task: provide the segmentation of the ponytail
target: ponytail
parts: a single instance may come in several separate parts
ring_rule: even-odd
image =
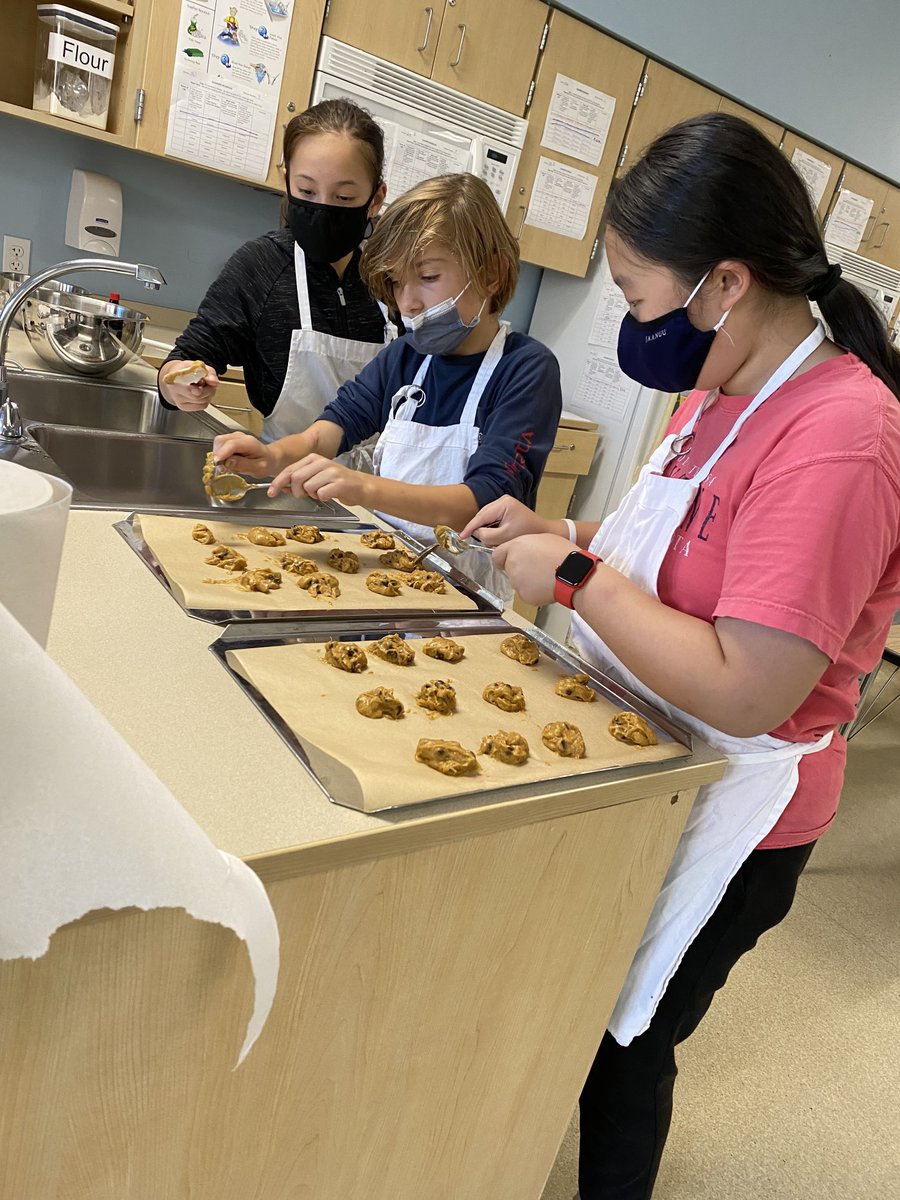
[[[847,280],[841,279],[818,303],[831,332],[832,340],[841,347],[854,353],[900,399],[900,355],[889,340],[883,315],[871,299]]]
[[[711,113],[681,122],[658,137],[626,175],[612,189],[606,212],[607,223],[639,256],[669,268],[687,287],[725,258],[745,262],[762,288],[780,296],[816,298],[836,344],[856,355],[900,399],[900,356],[890,343],[884,318],[871,300],[850,282],[841,278],[838,266],[829,266],[818,217],[803,181],[785,156],[754,125],[725,113]]]

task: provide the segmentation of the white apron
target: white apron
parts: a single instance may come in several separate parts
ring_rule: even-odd
[[[390,414],[384,430],[376,443],[373,459],[375,474],[409,483],[433,486],[455,484],[463,481],[469,459],[478,447],[481,435],[475,421],[478,406],[486,386],[502,357],[509,324],[501,321],[500,327],[485,355],[474,380],[458,425],[434,426],[416,422],[413,415],[426,398],[422,387],[432,356],[425,357],[412,384],[402,386],[392,398]],[[507,604],[514,592],[505,573],[493,567],[491,555],[473,549],[447,560]],[[424,545],[434,541],[434,528],[402,520],[388,514],[378,513],[393,525],[409,533]]]
[[[748,738],[731,737],[663,700],[627,670],[578,614],[572,613],[572,639],[583,656],[729,758],[723,779],[701,787],[608,1026],[613,1036],[624,1047],[648,1028],[658,1003],[686,951],[722,899],[727,886],[744,861],[777,822],[797,788],[800,757],[823,749],[831,742],[831,732],[815,743],[794,744],[766,734]],[[688,512],[702,484],[752,414],[796,371],[825,337],[820,324],[771,377],[737,421],[718,448],[692,479],[667,478],[661,473],[676,454],[673,442],[683,443],[692,433],[702,405],[680,435],[669,435],[658,448],[617,510],[605,518],[589,549],[652,596],[657,596],[658,573],[673,537]]]
[[[344,338],[316,331],[313,327],[307,277],[305,256],[299,245],[295,244],[294,257],[300,320],[300,328],[293,330],[287,370],[283,386],[272,413],[264,419],[261,440],[268,443],[288,435],[301,432],[321,416],[324,409],[335,397],[340,386],[357,375],[383,348],[382,344]],[[384,306],[380,304],[385,320],[385,345],[397,335]],[[337,461],[346,461],[347,456],[342,456]]]

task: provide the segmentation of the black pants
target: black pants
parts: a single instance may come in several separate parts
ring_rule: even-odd
[[[669,985],[647,1030],[623,1048],[606,1032],[580,1098],[581,1131],[580,1135],[579,1184],[581,1200],[650,1200],[671,1121],[673,1090],[676,1076],[675,1047],[695,1030],[708,1009],[716,991],[723,986],[733,965],[755,945],[760,935],[783,920],[792,906],[798,879],[812,853],[813,845],[753,852],[730,883],[718,907],[690,947]]]

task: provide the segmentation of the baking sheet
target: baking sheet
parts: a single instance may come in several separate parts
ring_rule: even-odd
[[[362,546],[361,539],[366,527],[356,527],[351,530],[321,529],[324,541],[310,545],[289,540],[282,547],[258,547],[243,536],[251,526],[244,522],[203,520],[220,544],[236,548],[246,559],[249,567],[269,567],[281,570],[276,555],[287,550],[314,561],[338,579],[342,593],[338,598],[314,597],[297,586],[296,577],[282,570],[282,587],[267,594],[246,592],[235,583],[204,582],[216,579],[229,580],[229,573],[205,563],[212,547],[194,541],[191,535],[194,519],[134,513],[127,521],[116,524],[117,529],[190,615],[216,623],[294,618],[299,619],[379,613],[391,615],[497,612],[499,602],[436,555],[430,555],[421,566],[441,573],[445,580],[444,594],[420,592],[404,584],[398,597],[385,597],[369,590],[364,581],[371,570],[389,570],[379,560],[382,551]],[[329,552],[335,548],[351,550],[359,556],[360,570],[355,575],[343,574],[326,565]],[[393,530],[396,546],[417,552],[416,543]],[[286,525],[270,522],[265,528],[284,529]]]
[[[555,696],[554,688],[558,678],[586,668],[545,637],[538,639],[544,650],[536,667],[527,667],[501,654],[500,642],[518,629],[496,619],[483,631],[473,624],[457,626],[451,635],[467,648],[464,660],[450,665],[423,655],[421,641],[447,629],[437,626],[402,633],[417,652],[413,666],[395,666],[368,653],[368,670],[357,675],[341,671],[323,662],[326,635],[311,633],[258,645],[241,645],[227,635],[213,648],[268,714],[275,713],[277,724],[331,800],[368,813],[524,784],[546,782],[618,768],[644,766],[691,754],[689,737],[679,742],[660,716],[626,695],[620,698],[598,683],[598,698],[590,704]],[[479,772],[476,776],[447,777],[415,761],[416,744],[421,737],[456,741],[477,754],[482,738],[499,730],[520,732],[530,745],[530,759],[520,766],[508,766],[478,754]],[[635,708],[651,720],[660,742],[656,747],[636,748],[613,739],[606,728],[613,714]],[[582,730],[587,752],[584,759],[562,759],[542,745],[541,730],[551,721],[568,721]],[[360,694],[379,686],[391,687],[407,711],[399,721],[367,719],[356,712],[355,701]],[[417,690],[428,679],[446,679],[456,687],[458,711],[449,716],[431,716],[414,702]],[[498,680],[522,686],[527,707],[523,713],[505,713],[482,699],[484,685]],[[389,631],[383,627],[370,633],[345,630],[339,640],[369,642]]]

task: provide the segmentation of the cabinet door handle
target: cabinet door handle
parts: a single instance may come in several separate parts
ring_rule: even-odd
[[[460,31],[460,38],[455,59],[451,61],[450,65],[453,69],[459,66],[461,60],[467,28],[465,23],[461,23],[457,26]]]
[[[567,444],[554,444],[551,448],[550,453],[559,452],[574,452],[576,449],[576,445],[571,443]]]
[[[518,229],[515,235],[515,240],[519,242],[523,231],[527,213],[528,205],[520,205],[519,207],[522,214]]]
[[[863,244],[867,242],[874,232],[875,224],[877,221],[877,215],[872,215],[867,220],[864,229],[860,244]],[[870,220],[872,223],[872,227],[866,233],[866,228],[867,228]]]
[[[416,48],[419,53],[424,52],[427,48],[433,20],[434,10],[431,6],[424,9],[427,19],[423,43]]]
[[[874,227],[877,228],[883,228],[884,232],[882,234],[881,238],[878,242],[873,244],[872,249],[878,249],[882,248],[886,239],[887,233],[890,226],[890,222],[884,222],[879,226]],[[873,236],[875,230],[873,228]]]

